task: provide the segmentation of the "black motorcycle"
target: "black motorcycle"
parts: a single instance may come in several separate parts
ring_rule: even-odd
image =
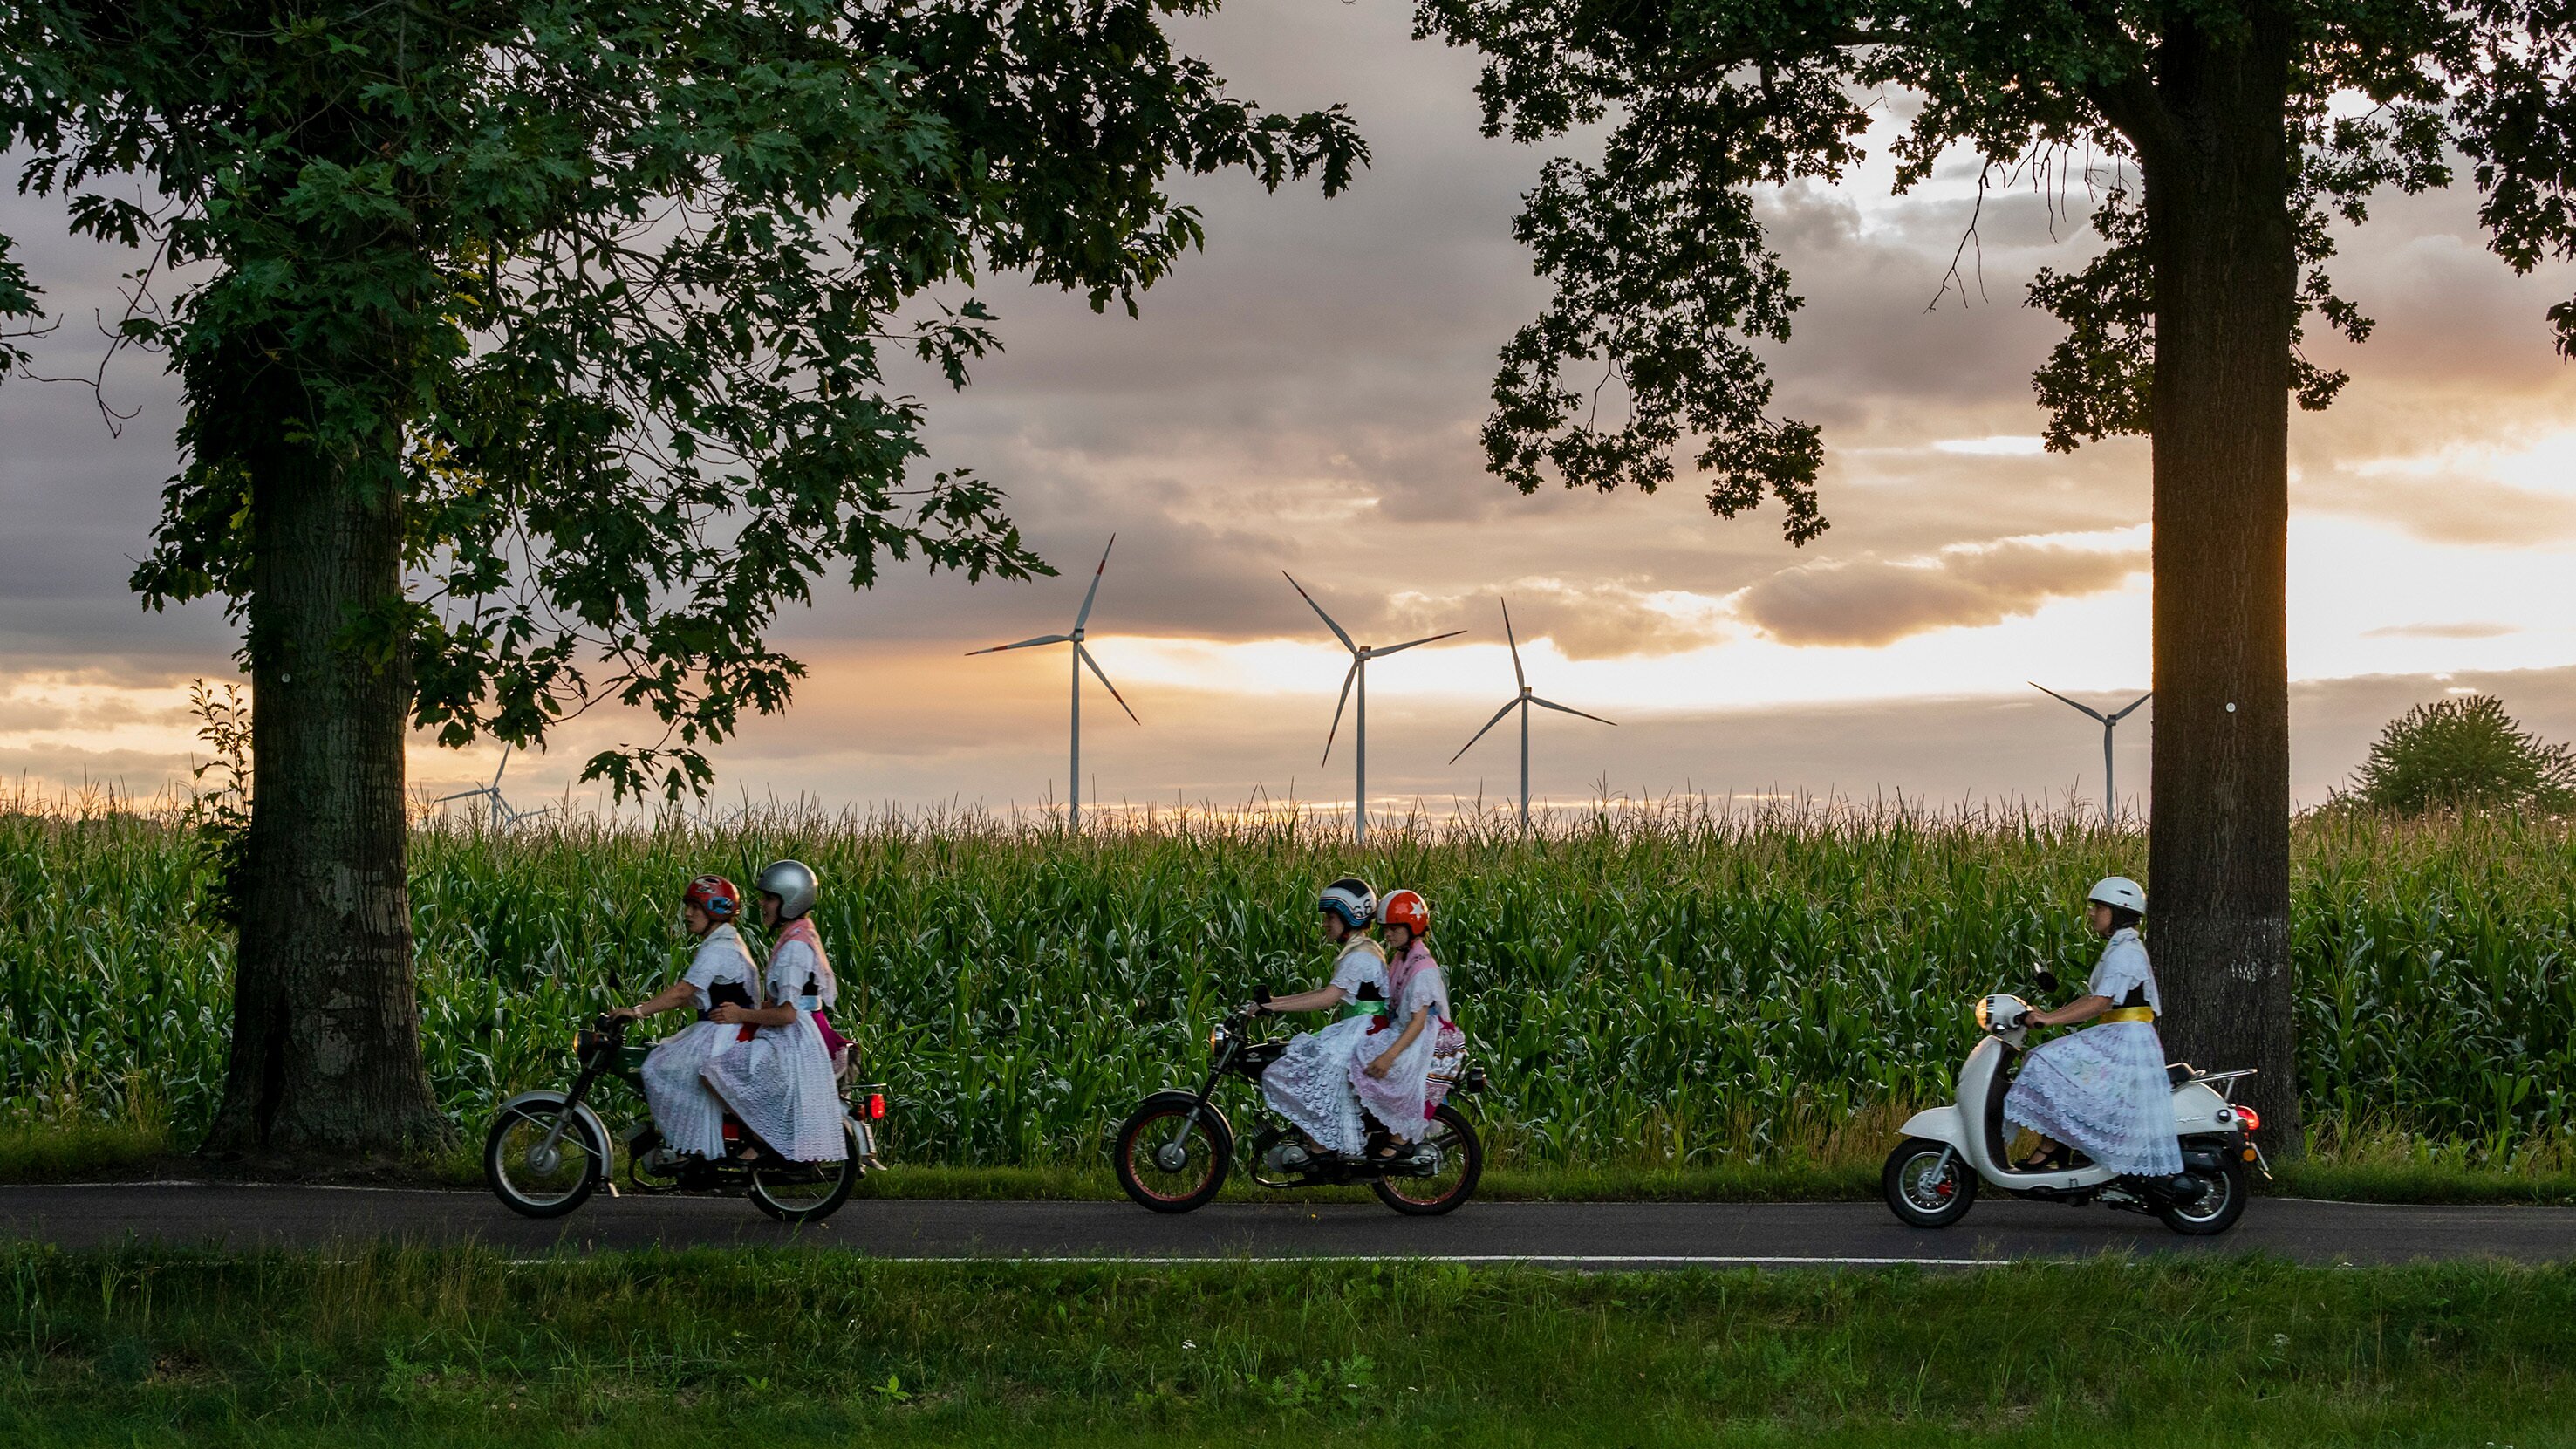
[[[1186,1213],[1214,1200],[1232,1168],[1237,1139],[1232,1125],[1210,1098],[1228,1075],[1256,1082],[1285,1049],[1285,1040],[1250,1041],[1251,1012],[1239,1011],[1219,1022],[1210,1035],[1211,1066],[1197,1091],[1167,1090],[1148,1096],[1118,1129],[1114,1149],[1115,1170],[1124,1190],[1138,1205],[1160,1213]],[[1314,1147],[1298,1130],[1281,1122],[1265,1126],[1248,1143],[1249,1172],[1256,1183],[1276,1190],[1365,1183],[1391,1209],[1416,1216],[1452,1212],[1474,1195],[1484,1164],[1483,1146],[1469,1118],[1454,1103],[1442,1103],[1411,1152],[1389,1164],[1351,1158]],[[1481,1093],[1486,1083],[1481,1068],[1467,1067],[1452,1087],[1453,1093]]]
[[[598,1186],[610,1183],[614,1159],[608,1128],[589,1100],[602,1080],[620,1082],[633,1093],[632,1108],[644,1107],[641,1067],[651,1047],[624,1041],[628,1018],[604,1015],[575,1038],[577,1074],[570,1091],[531,1091],[500,1104],[483,1153],[487,1184],[506,1207],[527,1217],[560,1217],[580,1207]],[[838,1162],[798,1163],[765,1149],[753,1162],[702,1162],[665,1153],[647,1110],[622,1135],[629,1188],[640,1193],[695,1193],[748,1196],[757,1209],[781,1222],[802,1223],[826,1218],[848,1200],[862,1174],[879,1164],[875,1132],[886,1116],[886,1087],[880,1083],[849,1086],[843,1104],[846,1157]],[[746,1131],[728,1112],[723,1125],[729,1143],[740,1140]]]

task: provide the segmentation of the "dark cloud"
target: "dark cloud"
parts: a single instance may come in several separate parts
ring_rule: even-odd
[[[1909,560],[1818,564],[1784,571],[1748,588],[1735,602],[1739,615],[1774,638],[1791,645],[1874,646],[1937,628],[1986,625],[2031,612],[2049,599],[2108,591],[2148,565],[2144,550],[2104,551],[2014,540],[1984,548],[1960,548]]]

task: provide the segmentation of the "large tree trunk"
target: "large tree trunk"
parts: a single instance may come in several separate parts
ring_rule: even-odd
[[[2276,1157],[2300,1150],[2294,995],[2288,941],[2289,833],[2286,623],[2287,431],[2297,273],[2288,197],[2290,162],[2285,120],[2292,36],[2277,16],[2259,13],[2250,32],[2223,43],[2193,33],[2167,37],[2155,82],[2165,125],[2142,150],[2156,314],[2153,392],[2153,613],[2154,763],[2150,854],[2151,942],[2164,992],[2168,1047],[2205,1069],[2255,1067],[2261,1072],[2239,1096],[2259,1107],[2266,1126],[2257,1139]]]
[[[244,449],[251,476],[253,554],[247,612],[254,705],[254,787],[251,831],[235,894],[240,913],[234,1028],[225,1100],[205,1146],[219,1153],[249,1153],[316,1165],[355,1162],[430,1146],[447,1134],[423,1074],[407,893],[404,758],[409,682],[403,651],[355,647],[355,626],[400,604],[403,512],[396,488],[361,484],[313,450],[279,439]],[[247,413],[276,434],[303,410],[304,398],[271,367],[269,391]]]

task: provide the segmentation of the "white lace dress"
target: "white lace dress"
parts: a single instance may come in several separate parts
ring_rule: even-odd
[[[1261,1078],[1264,1097],[1275,1110],[1327,1150],[1355,1157],[1366,1149],[1366,1133],[1360,1101],[1351,1084],[1355,1060],[1366,1060],[1362,1053],[1373,1016],[1353,1016],[1296,1036]],[[1345,944],[1330,983],[1354,998],[1363,984],[1373,984],[1384,994],[1388,983],[1384,961],[1376,943],[1363,937]]]
[[[787,1025],[759,1027],[753,1038],[707,1063],[704,1078],[745,1126],[771,1148],[795,1161],[840,1161],[847,1157],[843,1112],[828,1054],[810,1011],[800,1011]],[[773,949],[767,972],[764,1000],[773,1004],[796,1004],[807,980],[824,975],[819,959],[807,943],[790,937]]]
[[[662,1141],[674,1151],[713,1159],[723,1155],[722,1104],[708,1089],[702,1075],[708,1063],[737,1044],[738,1028],[700,1019],[655,1045],[640,1070],[648,1102]],[[754,963],[735,926],[719,923],[700,941],[684,980],[695,989],[697,1009],[702,1013],[712,1008],[711,988],[731,984],[756,1001]]]
[[[1429,1075],[1445,1027],[1454,1034],[1445,977],[1423,944],[1416,942],[1409,949],[1403,964],[1412,967],[1382,1031],[1364,1037],[1350,1067],[1350,1081],[1363,1107],[1399,1137],[1408,1141],[1417,1138],[1430,1109]],[[1364,1069],[1397,1040],[1418,1011],[1428,1011],[1428,1020],[1382,1078],[1369,1076]]]
[[[2081,1150],[2095,1162],[2122,1174],[2169,1175],[2182,1171],[2164,1049],[2152,1022],[2114,1022],[2094,1025],[2031,1049],[2003,1104],[2006,1120]],[[2160,995],[2142,939],[2132,927],[2115,932],[2088,983],[2088,992],[2121,1004],[2134,989],[2142,991],[2147,1006],[2161,1013]]]

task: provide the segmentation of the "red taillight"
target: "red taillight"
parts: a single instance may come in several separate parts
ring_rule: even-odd
[[[2249,1133],[2260,1129],[2261,1119],[2255,1109],[2249,1106],[2237,1106],[2235,1111],[2244,1131]]]
[[[867,1112],[870,1120],[882,1120],[886,1115],[886,1102],[883,1093],[871,1093],[867,1102]]]

